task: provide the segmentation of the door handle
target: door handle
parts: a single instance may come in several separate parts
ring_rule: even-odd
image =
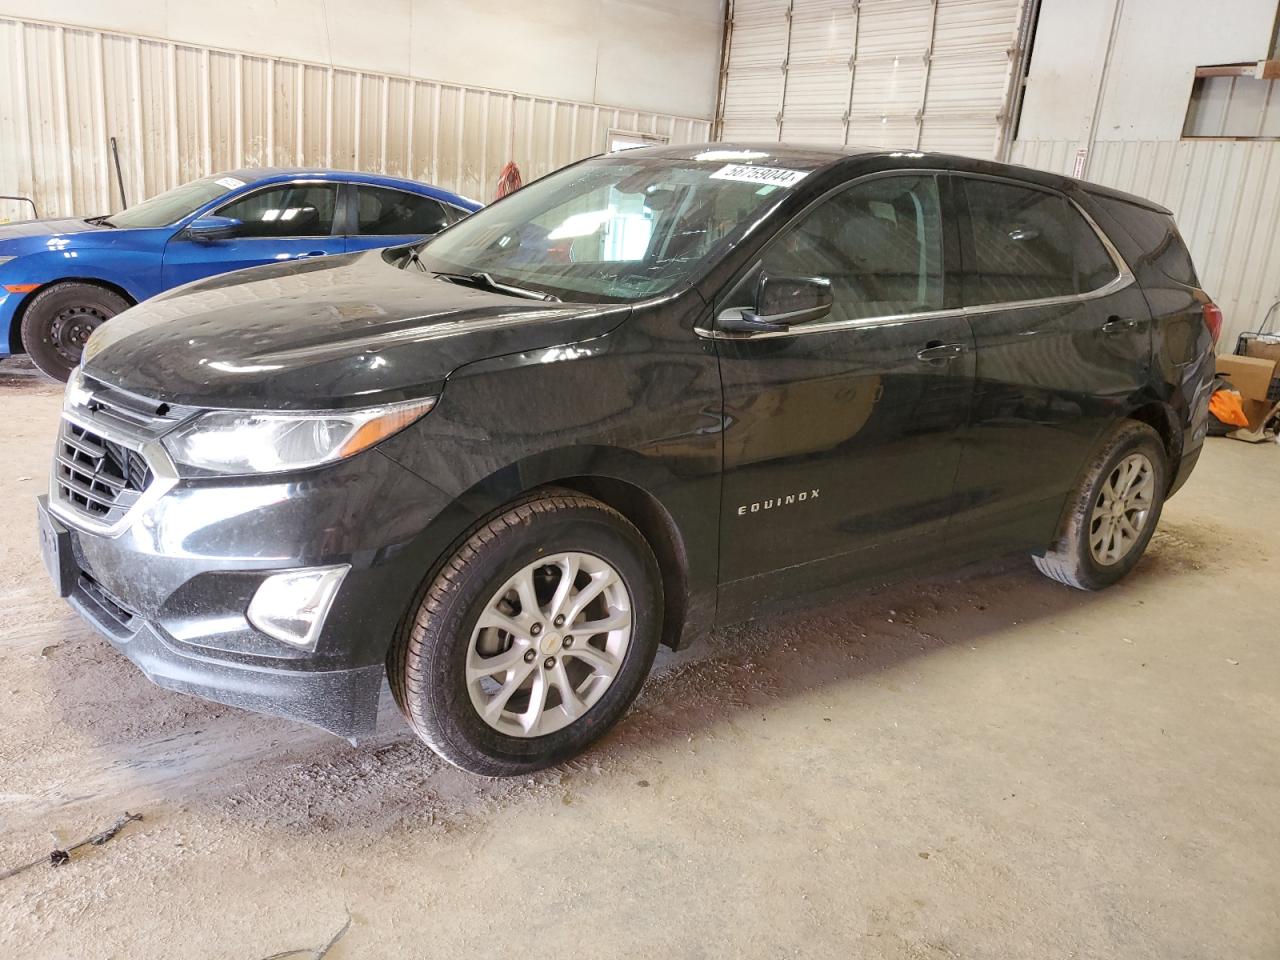
[[[1102,325],[1101,329],[1104,334],[1113,335],[1132,329],[1137,326],[1137,320],[1130,318],[1123,318],[1116,316],[1112,316]]]
[[[964,343],[943,343],[939,341],[930,341],[927,345],[916,353],[917,359],[923,362],[938,365],[957,358],[963,354],[967,348]]]

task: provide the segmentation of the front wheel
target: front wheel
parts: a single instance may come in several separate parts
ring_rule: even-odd
[[[1125,421],[1103,440],[1071,494],[1058,538],[1044,556],[1032,557],[1038,569],[1048,577],[1078,589],[1099,590],[1124,577],[1139,561],[1157,526],[1168,486],[1166,453],[1160,437],[1149,425],[1135,421]]]
[[[663,606],[660,577],[652,551],[634,526],[604,503],[570,491],[546,490],[514,504],[481,524],[441,566],[393,644],[388,663],[389,682],[399,707],[416,733],[440,756],[463,769],[488,776],[516,775],[546,767],[583,750],[621,717],[638,692],[650,668],[659,641]]]
[[[54,379],[65,382],[80,361],[84,346],[92,332],[104,322],[130,306],[130,302],[118,294],[94,284],[79,282],[59,282],[38,291],[24,310],[21,331],[23,344],[36,368]]]

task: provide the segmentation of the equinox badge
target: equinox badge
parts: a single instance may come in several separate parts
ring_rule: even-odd
[[[761,511],[814,500],[819,496],[819,489],[811,489],[811,490],[790,495],[786,495],[742,505],[737,508],[737,515],[743,516],[749,513],[756,513]]]

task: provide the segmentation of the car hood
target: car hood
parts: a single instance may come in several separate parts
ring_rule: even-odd
[[[110,228],[90,223],[83,219],[73,218],[49,219],[21,221],[0,225],[0,254],[11,255],[17,253],[33,252],[46,249],[48,240],[78,234],[110,230]]]
[[[179,405],[259,409],[330,409],[415,399],[433,391],[459,366],[488,357],[553,347],[602,335],[624,319],[630,308],[533,301],[479,290],[440,280],[411,267],[404,271],[389,263],[382,250],[253,268],[189,284],[122,312],[93,336],[85,352],[84,372],[90,377],[148,397]]]

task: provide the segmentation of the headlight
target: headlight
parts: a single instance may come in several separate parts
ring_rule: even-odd
[[[0,267],[7,263],[15,259],[15,256],[0,256]]]
[[[223,474],[267,473],[300,469],[349,457],[370,447],[416,421],[435,405],[435,397],[411,402],[346,411],[292,413],[288,412],[216,411],[205,414],[165,437],[164,444],[177,463]]]

